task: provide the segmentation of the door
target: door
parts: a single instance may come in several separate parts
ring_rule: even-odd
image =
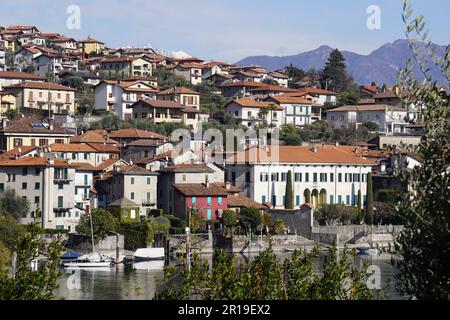
[[[211,209],[208,209],[207,212],[207,220],[211,220],[212,218],[212,213]]]

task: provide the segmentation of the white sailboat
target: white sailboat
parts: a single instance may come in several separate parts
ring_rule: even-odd
[[[64,268],[101,268],[110,267],[112,262],[112,258],[95,252],[95,247],[93,231],[92,218],[92,213],[90,213],[91,238],[92,244],[92,254],[83,255],[74,260],[70,262],[64,263]]]

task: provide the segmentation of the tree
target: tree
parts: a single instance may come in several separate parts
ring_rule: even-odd
[[[293,209],[294,207],[294,201],[293,186],[292,175],[292,171],[289,170],[287,174],[286,186],[285,195],[285,209]]]
[[[16,120],[20,118],[23,115],[16,109],[9,109],[2,115],[5,115],[8,119],[12,120]]]
[[[118,230],[119,222],[118,218],[108,211],[104,209],[98,208],[92,210],[92,218],[93,232],[95,237],[99,240],[105,239],[109,232]],[[81,216],[79,223],[76,227],[76,232],[86,235],[91,235],[91,231],[90,214],[86,213]]]
[[[365,220],[365,224],[372,225],[374,221],[373,206],[373,194],[372,179],[372,175],[370,172],[367,177],[367,182],[366,201]]]
[[[243,208],[239,213],[239,218],[240,222],[244,224],[245,228],[249,225],[252,230],[255,231],[261,225],[262,221],[262,215],[259,209],[258,209],[254,207],[251,207],[247,208]]]
[[[62,251],[61,238],[53,240],[50,244],[46,245],[42,242],[41,237],[42,230],[39,226],[39,222],[34,222],[27,227],[27,232],[16,241],[15,250],[17,252],[16,267],[13,278],[6,272],[0,270],[0,300],[50,300],[54,299],[54,292],[58,286],[58,280],[60,273],[58,268],[60,261],[60,256]],[[47,260],[44,265],[40,265],[36,271],[31,269],[32,261],[36,260],[40,254],[46,255]]]
[[[65,83],[70,87],[76,89],[77,92],[81,93],[85,91],[86,89],[83,78],[82,78],[78,76],[72,76],[68,78]]]
[[[429,65],[433,64],[446,80],[446,84],[450,83],[450,47],[446,48],[443,58],[438,58],[430,46],[431,42],[428,38],[428,31],[424,33],[425,23],[423,16],[414,17],[410,1],[404,0],[403,16],[414,57],[425,80],[421,82],[415,78],[414,65],[411,59],[407,61],[406,68],[400,72],[396,91],[407,106],[414,104],[424,105],[423,118],[425,125],[423,138],[416,151],[422,159],[422,163],[411,170],[403,169],[398,176],[402,182],[408,185],[408,191],[400,194],[400,201],[396,208],[397,214],[401,217],[404,227],[396,239],[395,249],[401,254],[403,259],[398,262],[397,266],[399,270],[397,289],[402,293],[420,299],[438,299],[447,300],[450,293],[450,227],[450,201],[449,197],[450,183],[450,154],[449,150],[450,140],[450,96],[437,85],[429,71]]]
[[[228,227],[230,231],[230,235],[231,234],[233,233],[233,227],[235,227],[237,225],[238,221],[238,216],[236,211],[232,210],[225,210],[223,213],[222,217],[222,221],[225,227]]]
[[[25,229],[13,215],[9,214],[0,214],[0,243],[2,243],[9,249],[13,249],[15,243],[16,243],[17,239],[21,237],[25,233]]]
[[[203,217],[199,215],[195,209],[191,209],[190,218],[188,222],[192,233],[198,233],[202,231],[205,231],[206,225],[206,221]]]
[[[333,90],[337,92],[342,92],[348,90],[351,86],[352,81],[347,74],[345,62],[345,58],[337,48],[330,53],[324,69],[322,74],[323,76],[322,82],[327,83],[326,88]]]
[[[320,225],[332,226],[341,225],[348,225],[357,220],[357,209],[354,207],[342,205],[324,205],[319,208],[317,215],[317,218]]]
[[[30,207],[29,201],[24,199],[16,194],[15,190],[9,188],[4,191],[0,193],[0,212],[6,214],[12,215],[17,218],[21,218],[27,215],[29,211]]]
[[[360,99],[361,99],[361,95],[359,91],[355,90],[349,90],[351,91],[346,91],[341,93],[338,98],[337,105],[337,106],[350,105],[357,105]]]
[[[373,132],[378,131],[379,127],[379,125],[377,123],[370,121],[363,123],[363,127],[367,129],[369,132]]]

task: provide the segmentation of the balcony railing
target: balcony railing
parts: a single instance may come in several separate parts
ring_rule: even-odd
[[[56,211],[66,211],[74,208],[74,203],[72,202],[64,202],[62,203],[57,203],[53,205],[53,210]]]
[[[142,206],[154,206],[155,204],[155,202],[150,200],[142,200]]]

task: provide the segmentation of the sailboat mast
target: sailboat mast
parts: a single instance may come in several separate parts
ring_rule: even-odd
[[[89,216],[90,216],[90,220],[91,234],[92,246],[92,250],[93,254],[95,253],[94,240],[93,230],[92,215],[92,211],[90,211]]]

